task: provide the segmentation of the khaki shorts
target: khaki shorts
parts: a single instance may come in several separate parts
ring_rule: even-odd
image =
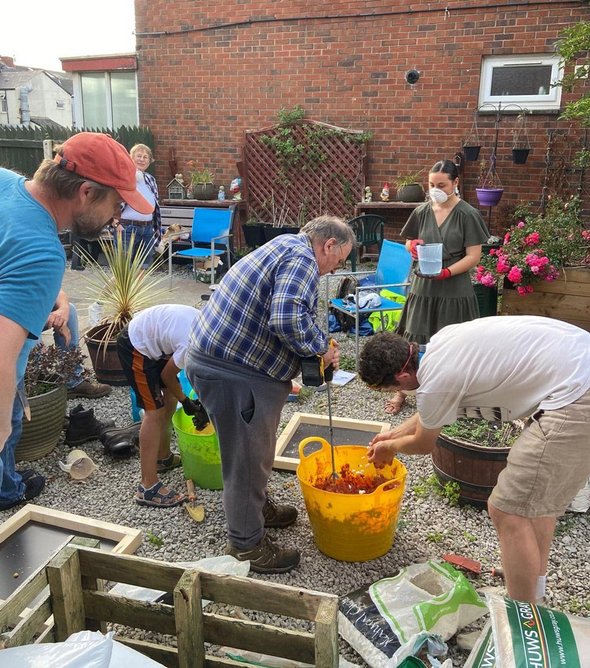
[[[590,391],[587,391],[580,399],[560,409],[541,412],[530,419],[521,435],[511,448],[506,467],[501,473],[489,500],[491,504],[503,512],[530,518],[548,516],[557,517],[563,514],[570,502],[590,477]]]

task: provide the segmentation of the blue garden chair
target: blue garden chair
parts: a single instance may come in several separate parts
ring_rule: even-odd
[[[399,301],[395,301],[381,295],[381,304],[377,307],[373,306],[366,308],[359,307],[359,297],[364,292],[375,292],[379,295],[382,290],[388,290],[398,295],[406,296],[409,285],[409,275],[412,264],[411,255],[404,245],[393,241],[383,240],[377,266],[374,273],[368,271],[339,273],[332,275],[328,275],[326,301],[329,307],[352,316],[355,322],[355,337],[356,365],[358,371],[359,349],[359,325],[362,316],[367,316],[376,312],[381,315],[382,323],[382,329],[385,329],[384,316],[387,311],[401,310],[404,304]],[[343,276],[349,276],[359,279],[355,292],[354,304],[344,298],[330,298],[330,279],[337,278],[342,280]]]
[[[178,256],[203,261],[210,260],[211,268],[210,286],[212,290],[215,282],[215,258],[226,253],[228,269],[231,265],[231,251],[230,240],[232,236],[232,229],[236,206],[231,206],[227,208],[201,207],[195,207],[191,235],[191,248],[173,252],[171,241],[168,246],[169,277],[172,277],[172,256]]]

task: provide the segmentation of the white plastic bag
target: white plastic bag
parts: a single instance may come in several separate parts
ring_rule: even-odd
[[[133,649],[113,640],[114,632],[104,634],[85,630],[71,635],[65,642],[36,644],[7,649],[0,651],[0,668],[144,668],[163,668],[162,664],[156,662]]]
[[[402,643],[406,643],[411,636],[422,631],[440,635],[444,640],[448,640],[460,629],[486,614],[487,610],[485,604],[463,574],[453,568],[450,564],[433,561],[411,565],[401,570],[397,576],[378,581],[369,588],[369,593],[377,608]]]

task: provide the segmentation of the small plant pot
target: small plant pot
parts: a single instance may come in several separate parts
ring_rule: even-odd
[[[501,199],[503,194],[504,190],[503,188],[476,188],[476,193],[478,201],[480,206],[484,206],[488,207],[497,205]]]
[[[197,184],[193,185],[192,190],[192,198],[199,200],[216,200],[217,198],[218,188],[212,183],[208,183],[204,184]]]
[[[512,148],[512,158],[514,164],[525,164],[528,158],[530,152],[530,148],[520,148],[522,149]]]
[[[463,150],[464,156],[466,161],[477,161],[480,152],[481,146],[463,146]]]
[[[265,225],[263,224],[249,224],[242,227],[245,244],[250,248],[256,248],[265,243],[266,239],[264,231]]]
[[[423,187],[417,183],[413,183],[402,187],[397,190],[397,199],[402,202],[408,203],[421,202],[425,200],[425,193]]]

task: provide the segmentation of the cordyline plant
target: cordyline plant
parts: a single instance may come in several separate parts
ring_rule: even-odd
[[[581,202],[577,197],[565,202],[557,196],[549,200],[545,215],[531,213],[529,206],[518,207],[515,213],[516,221],[505,234],[503,244],[500,248],[490,250],[482,259],[475,272],[475,281],[489,287],[495,286],[498,280],[508,279],[520,295],[525,295],[534,291],[533,284],[539,280],[552,281],[558,278],[560,269],[570,266],[590,265],[590,231],[585,228],[579,216]]]
[[[159,287],[166,279],[166,275],[156,275],[155,273],[164,261],[162,257],[145,270],[142,266],[149,255],[149,248],[140,243],[134,256],[135,236],[133,233],[127,245],[100,240],[101,249],[108,265],[104,267],[86,253],[84,253],[87,264],[95,270],[87,273],[83,277],[88,286],[87,293],[92,300],[100,302],[103,307],[103,318],[99,324],[108,325],[101,336],[105,345],[117,335],[128,323],[136,313],[156,303],[160,297],[168,293],[166,288]]]
[[[76,372],[79,366],[82,367],[81,381],[89,376],[88,370],[83,367],[84,356],[79,347],[67,349],[60,348],[54,345],[47,345],[40,343],[33,348],[29,355],[24,377],[25,392],[28,398],[44,394],[76,377]]]

